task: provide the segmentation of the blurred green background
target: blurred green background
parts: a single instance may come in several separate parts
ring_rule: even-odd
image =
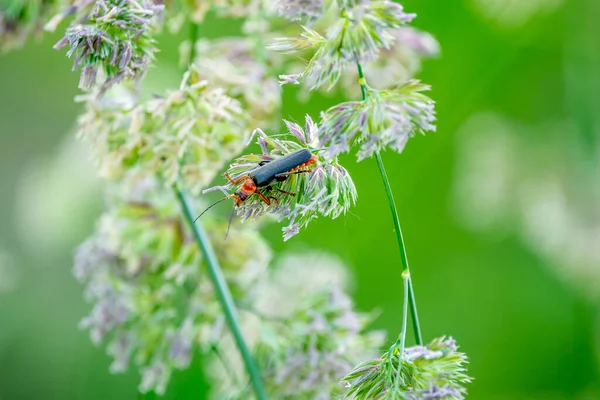
[[[419,78],[433,86],[432,97],[438,102],[438,133],[410,140],[405,153],[384,155],[401,216],[425,338],[448,334],[454,336],[470,358],[470,399],[600,399],[598,364],[600,353],[600,71],[600,4],[599,0],[405,0],[405,9],[419,14],[414,25],[433,34],[441,42],[442,57],[426,62]],[[136,399],[137,372],[114,376],[108,373],[109,358],[76,325],[91,307],[82,300],[82,288],[71,275],[72,249],[91,233],[103,203],[88,155],[72,139],[72,128],[80,107],[71,100],[77,93],[78,74],[71,72],[71,61],[51,48],[59,36],[53,35],[29,42],[25,49],[0,56],[0,317],[0,399]],[[278,225],[264,231],[276,252],[321,249],[341,256],[356,276],[353,292],[359,310],[381,309],[382,313],[374,327],[387,329],[392,338],[400,331],[401,282],[398,250],[383,188],[373,159],[356,164],[352,156],[343,160],[359,189],[359,203],[348,216],[334,220],[318,220],[290,242],[282,243]],[[159,62],[147,79],[173,85],[178,83],[177,45],[182,38],[161,35]],[[203,398],[204,383],[197,358],[192,368],[175,374],[164,399]],[[315,96],[309,104],[297,103],[295,91],[285,88],[283,116],[300,121],[306,112],[315,115],[341,98]],[[212,37],[237,33],[235,25],[209,19],[202,29]]]

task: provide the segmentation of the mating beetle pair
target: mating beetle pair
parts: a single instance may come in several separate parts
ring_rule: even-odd
[[[283,156],[271,161],[261,161],[257,169],[247,175],[243,175],[234,179],[226,172],[225,176],[231,184],[236,185],[242,184],[235,193],[220,200],[214,203],[204,210],[196,219],[200,218],[205,212],[215,205],[229,198],[235,199],[235,206],[239,207],[251,196],[255,194],[267,205],[271,204],[271,199],[268,195],[273,189],[271,185],[277,182],[283,182],[293,174],[308,173],[312,171],[309,167],[317,162],[318,158],[310,150],[303,148]],[[279,193],[295,196],[296,193],[284,191],[280,189],[276,189]]]
[[[232,179],[226,171],[225,177],[234,185],[243,184],[234,195],[228,197],[235,199],[235,203],[238,207],[249,197],[256,193],[265,204],[270,205],[270,199],[258,189],[263,188],[268,192],[272,190],[271,185],[275,182],[282,182],[289,178],[290,175],[295,174],[312,172],[305,168],[316,163],[318,158],[307,149],[300,149],[275,160],[261,163],[261,166],[250,174],[238,177],[236,180]],[[278,189],[279,192],[293,196],[295,193],[288,192]]]

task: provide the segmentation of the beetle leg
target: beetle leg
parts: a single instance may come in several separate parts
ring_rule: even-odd
[[[278,192],[288,195],[292,196],[296,196],[296,193],[291,192],[282,190],[281,189],[277,189]]]
[[[266,205],[270,205],[271,203],[269,199],[270,198],[265,197],[265,195],[258,191],[256,193],[258,194],[260,198]]]
[[[245,175],[241,176],[234,180],[235,179],[232,179],[228,173],[229,172],[225,172],[225,176],[231,184],[236,185],[241,183],[247,179],[249,179],[251,178],[247,175]]]

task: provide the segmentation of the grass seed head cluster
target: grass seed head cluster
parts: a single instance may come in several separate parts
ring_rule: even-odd
[[[356,311],[345,290],[346,273],[334,257],[283,256],[273,269],[269,267],[273,256],[255,221],[270,216],[281,223],[284,241],[296,236],[318,217],[334,219],[349,212],[359,195],[349,172],[337,160],[342,153],[355,153],[359,161],[389,149],[402,153],[410,137],[435,130],[434,102],[424,93],[429,87],[413,79],[423,59],[436,56],[440,48],[432,36],[408,26],[416,16],[390,0],[218,0],[212,1],[170,0],[162,4],[147,0],[85,0],[63,1],[34,0],[3,3],[0,7],[0,48],[13,50],[44,29],[65,31],[55,48],[65,48],[80,76],[79,86],[84,93],[76,98],[85,108],[77,123],[78,136],[92,148],[105,192],[106,208],[91,236],[77,248],[73,274],[85,286],[84,296],[93,306],[79,325],[89,331],[93,344],[104,347],[113,360],[109,370],[118,374],[134,366],[140,373],[139,392],[166,392],[174,370],[187,368],[196,354],[214,378],[213,398],[248,398],[246,369],[252,377],[252,366],[236,352],[229,332],[238,322],[261,374],[252,384],[274,398],[463,399],[470,379],[465,373],[466,357],[451,338],[437,338],[425,346],[405,347],[403,336],[378,359],[375,354],[385,345],[381,332],[368,329],[375,315]],[[183,26],[201,23],[211,10],[219,17],[242,17],[246,37],[210,39],[198,37],[198,25],[179,49],[186,68],[179,87],[147,98],[141,95],[142,81],[158,50],[157,32],[179,32]],[[215,192],[231,197],[239,185],[215,179],[224,168],[231,177],[250,179],[264,166],[303,148],[311,153],[311,162],[292,173],[285,172],[264,188],[270,202],[254,194],[238,202],[236,211],[242,223],[208,213],[201,221],[209,235],[202,240],[181,207],[182,191],[191,192],[195,210],[207,207],[202,193]],[[351,98],[362,92],[363,101],[347,101],[324,110],[316,121],[308,115],[302,123],[281,119],[282,88],[286,83],[306,86],[305,99],[310,99],[311,91],[342,90]],[[218,266],[203,251],[208,246],[215,252]],[[223,309],[239,316],[239,322],[225,319]],[[223,287],[232,297],[233,305],[220,298]],[[210,271],[222,273],[225,282],[216,282]],[[245,150],[254,139],[260,152]],[[318,276],[332,276],[331,281],[319,281]]]

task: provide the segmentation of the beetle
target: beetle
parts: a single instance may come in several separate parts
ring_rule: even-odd
[[[217,204],[229,198],[233,198],[237,207],[241,206],[250,196],[256,193],[265,204],[270,205],[271,203],[270,198],[264,195],[259,189],[262,188],[266,191],[272,191],[271,185],[276,182],[284,182],[291,174],[307,173],[312,171],[305,168],[316,163],[319,159],[310,150],[303,148],[273,160],[259,162],[259,167],[250,173],[233,179],[226,171],[225,176],[232,185],[241,185],[235,194],[226,197],[212,204],[203,211],[193,222],[197,221],[204,213]],[[277,189],[280,193],[295,196],[295,193]]]
[[[270,205],[270,199],[260,192],[258,188],[264,188],[270,191],[270,185],[276,182],[281,182],[286,180],[290,175],[294,174],[311,172],[305,168],[317,162],[318,158],[316,155],[312,154],[310,150],[303,148],[268,162],[264,163],[251,173],[246,175],[241,176],[233,180],[226,171],[225,176],[231,184],[236,185],[242,184],[236,193],[228,197],[235,199],[235,203],[238,207],[249,197],[256,193],[265,204]],[[278,189],[279,192],[290,195],[295,195],[294,193],[288,192]]]

